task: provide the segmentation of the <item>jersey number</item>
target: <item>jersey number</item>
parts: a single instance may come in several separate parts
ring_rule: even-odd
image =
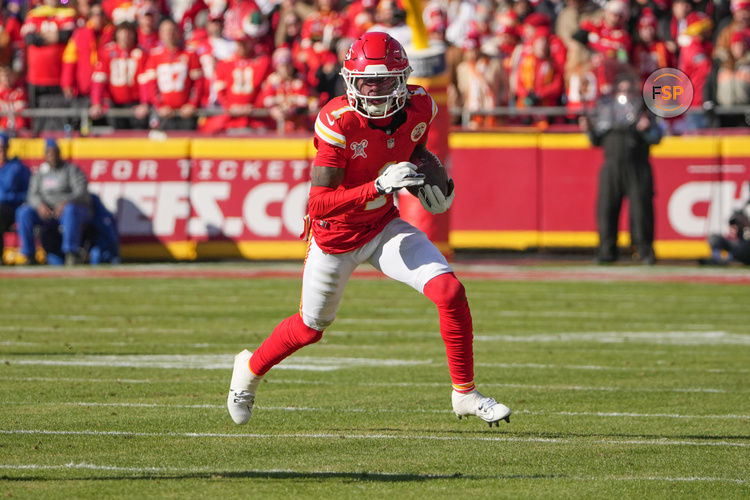
[[[161,93],[179,92],[184,91],[188,68],[186,64],[182,62],[177,62],[173,63],[169,63],[161,64],[156,68],[158,87]]]
[[[234,68],[232,74],[233,81],[231,90],[234,95],[248,95],[252,93],[254,89],[253,80],[253,69],[249,66],[244,68]]]
[[[122,58],[112,59],[110,63],[110,82],[112,86],[121,87],[126,86],[130,87],[134,85],[137,63],[135,60]]]

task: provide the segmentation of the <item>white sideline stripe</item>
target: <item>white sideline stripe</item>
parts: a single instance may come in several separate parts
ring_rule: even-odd
[[[750,390],[727,390],[715,388],[664,388],[642,387],[608,387],[565,385],[546,385],[503,383],[482,383],[481,387],[494,387],[533,390],[551,390],[560,391],[564,390],[575,391],[618,392],[635,392],[658,393],[664,392],[687,393],[712,393],[721,394],[748,393]],[[354,386],[377,387],[446,387],[446,383],[414,382],[361,382],[357,383],[350,383],[346,385]],[[333,385],[340,386],[341,382],[334,382],[314,380],[298,380],[270,380],[266,382],[278,384],[313,385]]]
[[[155,382],[148,379],[98,379],[76,378],[50,377],[0,377],[0,380],[12,381],[35,382],[86,382],[109,383],[131,383],[135,384],[139,383],[150,384]],[[181,382],[186,382],[182,380],[173,380],[174,383]],[[159,381],[159,383],[164,383],[164,381]],[[195,381],[190,381],[191,383],[195,383]]]
[[[701,369],[677,367],[673,367],[658,365],[645,367],[623,366],[585,365],[564,365],[533,363],[475,363],[475,367],[502,368],[521,368],[544,369],[551,369],[556,370],[560,369],[590,371],[620,371],[627,372],[631,371],[640,372],[683,372],[696,373],[700,372],[711,373],[750,373],[750,369],[701,368]]]
[[[538,416],[579,416],[643,418],[703,419],[750,420],[750,415],[735,414],[713,415],[693,415],[657,413],[613,412],[557,412],[522,410],[513,413]],[[265,406],[255,405],[256,409],[264,411],[301,411],[322,412],[327,411],[341,413],[394,413],[398,414],[419,413],[433,413],[446,414],[453,413],[449,410],[427,409],[409,409],[357,408],[273,406]],[[42,404],[58,406],[107,407],[165,408],[202,409],[226,409],[224,404],[194,404],[188,405],[180,404],[144,403],[113,403],[91,402],[51,402]],[[5,402],[0,405],[30,405],[39,406],[37,402]]]
[[[30,464],[0,464],[0,469],[5,470],[92,470],[141,473],[148,472],[173,473],[211,473],[220,474],[225,473],[266,474],[288,474],[345,475],[345,474],[382,477],[412,475],[422,478],[447,479],[455,479],[456,475],[430,474],[414,474],[406,472],[378,472],[356,471],[309,470],[273,469],[226,469],[201,467],[189,468],[161,467],[142,467],[101,465],[86,463],[71,463],[56,465]],[[532,478],[534,479],[557,480],[598,481],[605,480],[628,481],[697,482],[728,482],[740,484],[746,483],[746,479],[719,477],[711,477],[629,476],[605,476],[601,477],[589,476],[585,477],[575,476],[555,475]],[[521,476],[514,479],[526,479]],[[504,476],[495,476],[501,478]]]
[[[372,434],[314,433],[283,433],[273,434],[251,433],[172,433],[117,431],[100,431],[88,430],[74,431],[31,429],[0,429],[0,434],[21,435],[75,435],[98,436],[153,437],[202,438],[228,438],[235,439],[239,438],[278,439],[282,438],[293,439],[305,438],[316,439],[341,439],[364,440],[386,439],[395,440],[459,441],[504,442],[532,442],[556,444],[572,444],[581,441],[567,438],[497,437],[455,436]],[[705,441],[671,440],[667,438],[644,440],[615,440],[603,439],[593,440],[592,443],[606,445],[661,446],[693,446],[732,447],[745,448],[750,447],[750,442],[722,441]]]
[[[533,390],[613,392],[630,392],[661,393],[665,392],[684,393],[732,394],[743,393],[749,393],[750,389],[746,390],[727,390],[715,388],[664,388],[642,387],[611,387],[551,385],[518,384],[506,383],[483,383],[482,387],[492,387]],[[120,383],[156,383],[150,380],[102,379],[32,377],[0,377],[0,380],[31,381],[53,381]],[[412,382],[359,382],[357,383],[349,383],[350,386],[369,387],[446,387],[446,383]],[[267,380],[268,383],[290,385],[332,385],[341,386],[340,382],[314,380],[296,380]],[[177,380],[169,381],[161,380],[157,383],[180,383],[184,380]],[[215,383],[210,381],[193,381],[191,382]],[[278,365],[273,369],[279,369]]]
[[[117,367],[183,369],[231,370],[234,354],[197,354],[195,355],[91,355],[77,356],[71,359],[67,356],[59,356],[55,355],[38,358],[0,359],[0,363],[23,365],[62,366],[94,366]],[[337,357],[321,357],[295,356],[284,361],[274,368],[282,370],[317,371],[331,371],[353,367],[380,367],[425,365],[432,364],[433,360],[413,360]]]
[[[750,335],[734,334],[723,331],[693,332],[680,331],[664,332],[627,332],[612,331],[608,332],[589,332],[523,335],[475,335],[473,339],[477,341],[506,342],[552,343],[586,342],[603,343],[642,343],[668,345],[699,346],[708,345],[750,345]]]

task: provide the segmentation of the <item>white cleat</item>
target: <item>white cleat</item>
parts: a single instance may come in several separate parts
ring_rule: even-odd
[[[260,378],[253,375],[249,368],[249,363],[252,353],[247,350],[244,350],[235,356],[233,372],[227,402],[227,408],[232,419],[236,424],[241,425],[245,424],[250,420],[254,403],[256,389]]]
[[[504,420],[509,423],[512,411],[506,406],[497,402],[492,398],[484,396],[475,389],[468,393],[460,393],[454,390],[452,396],[453,410],[460,420],[464,416],[474,415],[488,423],[491,428],[493,424],[499,428],[499,421]]]

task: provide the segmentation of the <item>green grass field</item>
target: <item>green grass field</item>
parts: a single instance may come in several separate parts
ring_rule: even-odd
[[[641,268],[625,268],[621,274],[640,273],[644,281],[547,279],[543,271],[519,280],[464,280],[474,316],[476,373],[479,389],[514,409],[510,424],[490,429],[478,419],[457,420],[450,410],[450,381],[433,305],[408,287],[386,280],[357,278],[350,282],[338,318],[319,343],[301,350],[267,375],[258,393],[252,421],[246,426],[234,426],[224,408],[233,355],[244,347],[255,348],[279,320],[296,311],[300,282],[295,278],[251,278],[191,277],[191,267],[185,267],[184,277],[109,277],[92,275],[26,278],[10,274],[0,279],[0,496],[16,498],[279,498],[284,497],[331,498],[665,497],[750,498],[750,289],[747,285],[660,281]],[[568,271],[585,273],[593,269],[583,266]],[[239,264],[222,270],[253,268]]]

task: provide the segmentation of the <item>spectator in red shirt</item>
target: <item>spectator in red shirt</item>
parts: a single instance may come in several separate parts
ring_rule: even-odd
[[[0,117],[0,129],[7,130],[19,130],[28,127],[28,119],[17,115],[27,107],[27,98],[26,93],[23,87],[16,85],[16,78],[12,70],[6,66],[0,66],[0,110],[8,114]]]
[[[12,14],[0,15],[0,66],[10,66],[19,70],[23,65],[23,42],[21,34],[21,24],[17,16]]]
[[[626,24],[628,17],[628,6],[623,0],[609,0],[605,5],[603,18],[600,22],[582,21],[580,30],[574,34],[573,38],[588,47],[592,54],[591,64],[597,78],[601,94],[607,94],[612,91],[616,77],[628,66],[632,44],[631,36],[626,30]]]
[[[633,48],[633,66],[637,70],[642,82],[654,71],[660,68],[670,67],[674,67],[674,59],[673,54],[669,51],[665,42],[657,38],[657,18],[650,10],[644,9],[638,22],[638,39]]]
[[[105,45],[100,52],[100,59],[95,68],[92,79],[92,85],[90,114],[94,120],[104,115],[105,109],[134,107],[135,118],[122,118],[114,117],[109,120],[115,129],[146,128],[147,122],[148,106],[140,103],[140,90],[138,82],[139,75],[144,71],[147,55],[136,45],[137,37],[135,25],[131,23],[120,23],[115,30],[115,40]]]
[[[689,131],[706,127],[709,123],[702,109],[704,97],[704,87],[711,72],[712,65],[711,54],[714,46],[710,40],[713,24],[710,18],[701,12],[691,12],[687,18],[687,26],[680,36],[681,49],[678,61],[678,69],[682,70],[689,78],[693,86],[693,99],[691,103],[691,111],[681,120],[675,123],[676,131]]]
[[[276,50],[273,55],[273,62],[274,72],[270,74],[263,84],[258,99],[260,105],[269,110],[271,118],[277,123],[282,123],[284,133],[299,130],[310,130],[308,116],[311,104],[310,88],[301,76],[295,70],[290,49],[282,48]]]
[[[61,89],[62,57],[66,45],[75,27],[75,10],[67,7],[59,7],[58,0],[45,0],[42,5],[31,10],[28,14],[21,30],[26,45],[27,65],[27,80],[30,106],[34,108],[42,107],[53,108],[65,107],[66,103]],[[40,118],[33,121],[34,134],[44,129],[61,129],[65,122],[61,120]]]
[[[349,4],[345,12],[345,15],[348,21],[348,33],[347,37],[356,40],[364,33],[375,24],[376,15],[376,11],[378,4],[378,0],[355,0]],[[425,8],[425,13],[427,12],[427,8]]]
[[[61,79],[61,86],[64,94],[68,99],[77,98],[89,98],[91,93],[92,74],[99,57],[99,51],[102,46],[112,40],[114,28],[108,24],[101,5],[93,4],[89,11],[89,17],[85,26],[75,29],[69,41],[63,54],[63,63]],[[91,103],[86,102],[86,107]]]
[[[176,23],[170,19],[164,19],[159,26],[159,36],[161,45],[152,50],[148,58],[145,70],[138,80],[141,91],[141,104],[151,104],[156,111],[159,122],[158,127],[163,130],[194,130],[196,125],[196,111],[203,95],[203,73],[197,56],[183,47],[181,34]]]
[[[139,9],[136,16],[137,28],[137,45],[143,52],[147,54],[159,44],[158,25],[160,18],[159,12],[153,4],[147,4]]]
[[[216,70],[216,79],[214,85],[220,106],[229,112],[227,114],[210,117],[201,125],[201,130],[207,133],[213,133],[224,130],[263,126],[264,122],[251,118],[250,115],[255,108],[259,91],[271,70],[271,59],[267,56],[254,57],[254,48],[255,40],[249,36],[237,42],[237,51],[234,57],[226,61],[219,61]]]
[[[532,43],[532,52],[525,55],[520,62],[517,74],[516,88],[517,102],[517,107],[521,108],[537,106],[558,106],[563,92],[563,77],[561,72],[555,69],[555,63],[550,54],[549,42],[544,34],[537,34]],[[544,120],[536,117],[535,121]]]

